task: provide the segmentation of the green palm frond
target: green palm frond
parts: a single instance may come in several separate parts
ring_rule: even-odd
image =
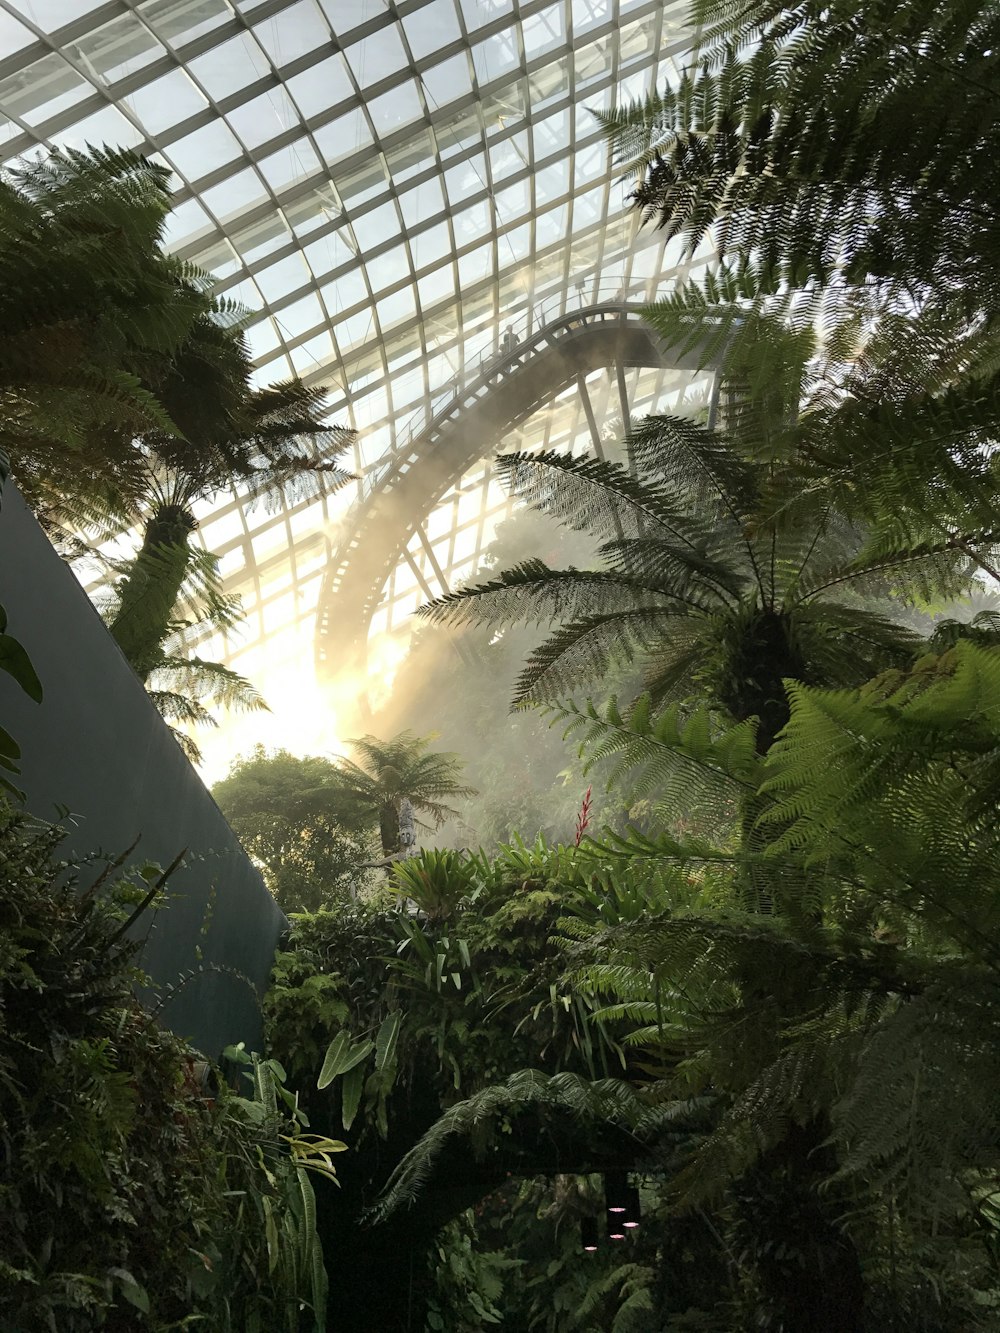
[[[152,694],[156,693],[160,682],[170,682],[198,707],[202,707],[202,700],[209,705],[240,711],[269,711],[268,706],[259,692],[246,678],[220,663],[207,661],[197,657],[172,656],[164,654],[155,665],[151,674]]]
[[[653,578],[640,580],[633,575],[614,571],[554,570],[539,559],[532,559],[501,573],[496,579],[441,597],[420,608],[419,614],[436,623],[457,624],[526,622],[540,624],[560,618],[583,616],[594,611],[612,597],[628,606],[655,607],[660,588]],[[693,599],[679,592],[675,596],[668,591],[663,596],[667,604],[691,603]]]
[[[450,1139],[475,1133],[480,1140],[488,1124],[527,1108],[539,1108],[579,1121],[618,1126],[626,1130],[637,1146],[657,1138],[661,1143],[668,1135],[681,1142],[703,1124],[704,1102],[696,1100],[663,1103],[655,1088],[640,1092],[623,1080],[605,1079],[591,1082],[569,1072],[549,1075],[531,1068],[514,1072],[504,1081],[450,1107],[396,1167],[369,1218],[379,1220],[412,1202],[431,1177],[437,1159]]]
[[[511,707],[517,708],[563,696],[573,691],[582,680],[600,679],[614,665],[624,665],[663,636],[668,625],[675,619],[686,614],[684,609],[665,601],[663,605],[623,609],[609,614],[587,616],[564,625],[547,639],[533,649],[515,683]]]
[[[607,785],[617,787],[631,774],[635,797],[655,795],[663,808],[673,811],[697,807],[701,800],[718,798],[727,788],[730,801],[742,790],[756,790],[760,769],[755,742],[755,725],[752,721],[728,727],[707,707],[684,713],[677,705],[655,715],[648,696],[643,696],[623,715],[614,700],[601,712],[590,702],[585,708],[573,703],[551,706],[545,710],[554,722],[564,723],[564,736],[579,736],[580,755],[586,759],[584,772],[613,759]]]
[[[693,250],[710,235],[723,255],[756,255],[788,285],[825,284],[839,271],[860,282],[878,280],[910,293],[920,287],[979,310],[996,304],[997,242],[988,214],[996,189],[995,154],[998,114],[992,60],[1000,34],[995,6],[976,2],[948,12],[913,0],[900,4],[877,0],[863,7],[837,0],[831,5],[697,4],[692,19],[698,24],[699,56],[677,80],[654,97],[601,116],[619,165],[638,180],[632,198],[642,214]]]
[[[549,451],[540,453],[518,453],[499,455],[494,466],[512,494],[579,530],[588,531],[605,540],[621,534],[636,535],[649,530],[697,553],[707,544],[709,533],[680,508],[669,491],[648,475],[640,482],[615,462]]]

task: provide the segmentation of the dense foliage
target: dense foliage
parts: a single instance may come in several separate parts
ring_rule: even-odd
[[[11,1333],[88,1333],[93,1330],[204,1328],[216,1333],[291,1333],[324,1328],[325,1274],[313,1223],[315,1205],[306,1167],[329,1173],[335,1144],[304,1134],[296,1100],[284,1087],[281,1067],[233,1050],[233,1069],[249,1073],[251,1086],[232,1092],[221,1075],[140,1007],[134,999],[136,946],[125,932],[163,882],[156,866],[126,873],[119,866],[80,868],[57,859],[62,830],[40,825],[3,807],[0,817],[0,1200],[0,1324]]]
[[[757,255],[791,285],[840,279],[915,292],[974,311],[997,310],[1000,246],[991,217],[996,194],[998,133],[996,61],[1000,30],[996,6],[976,0],[941,7],[930,0],[839,0],[788,5],[779,0],[754,0],[737,6],[725,0],[695,0],[690,18],[701,27],[699,58],[680,79],[647,101],[605,116],[622,160],[642,169],[633,200],[643,213],[694,247],[710,233],[721,251],[744,260]]]
[[[269,888],[285,912],[314,911],[347,900],[366,887],[372,875],[361,867],[372,860],[374,849],[369,816],[342,781],[334,761],[320,757],[296,757],[283,750],[269,754],[260,745],[247,757],[236,762],[227,777],[213,786],[214,797],[247,851],[261,867]]]

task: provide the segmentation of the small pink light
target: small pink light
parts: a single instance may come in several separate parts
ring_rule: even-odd
[[[610,1232],[609,1235],[609,1240],[623,1240],[626,1238],[624,1232]]]
[[[628,1229],[638,1228],[640,1224],[638,1220],[631,1220],[623,1222],[624,1227]]]
[[[594,1252],[598,1249],[597,1245],[586,1245],[583,1247],[586,1252]]]
[[[608,1207],[608,1213],[623,1213],[626,1211],[626,1207],[623,1205],[614,1205]]]

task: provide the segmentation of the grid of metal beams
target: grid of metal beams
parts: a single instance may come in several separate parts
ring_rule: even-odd
[[[671,278],[675,260],[654,233],[637,232],[591,111],[643,96],[672,72],[686,47],[684,0],[106,0],[0,0],[0,150],[7,159],[52,144],[114,143],[139,148],[172,167],[178,184],[168,244],[217,275],[221,292],[261,312],[248,330],[261,382],[297,375],[330,387],[334,418],[360,430],[355,466],[363,476],[390,450],[409,419],[482,354],[498,347],[504,329],[540,302],[586,305],[613,282],[624,299],[647,299]],[[212,646],[253,677],[265,656],[300,660],[345,495],[270,512],[232,495],[218,497],[203,515],[201,539],[221,556],[227,579],[243,596],[249,622],[241,642]],[[505,503],[480,467],[428,519],[387,589],[384,623],[390,630],[424,588],[471,573]],[[544,439],[552,445],[588,427],[577,397],[545,416]],[[616,383],[607,404],[604,378],[596,377],[590,396],[597,421],[618,412]],[[656,377],[633,372],[627,387],[637,411],[655,395]]]

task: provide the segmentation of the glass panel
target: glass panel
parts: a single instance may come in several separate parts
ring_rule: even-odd
[[[380,206],[358,218],[356,224],[363,242],[363,247],[366,251],[374,248],[383,242],[399,236],[401,229],[398,215],[394,204],[390,201]]]
[[[448,226],[445,222],[438,222],[428,229],[411,238],[411,248],[416,268],[423,268],[441,258],[451,250],[451,238]]]
[[[351,156],[372,143],[372,134],[361,108],[355,108],[326,125],[314,129],[313,137],[325,161],[331,164],[344,157]]]
[[[462,13],[467,30],[471,32],[494,21],[502,15],[512,16],[512,6],[509,0],[460,0]]]
[[[312,293],[279,310],[275,318],[285,340],[289,342],[301,335],[326,324],[326,316],[317,295]]]
[[[567,207],[563,205],[536,218],[536,245],[540,249],[565,236],[567,217]]]
[[[431,108],[439,107],[468,94],[471,84],[467,57],[462,54],[452,57],[424,71],[420,77]]]
[[[398,73],[408,64],[405,50],[394,25],[388,25],[350,47],[345,51],[348,62],[362,88],[367,88],[394,74]]]
[[[414,230],[435,216],[443,212],[446,206],[443,190],[439,179],[436,176],[399,196],[399,205],[408,230]]]
[[[416,313],[415,301],[412,289],[407,286],[394,293],[379,297],[377,301],[377,307],[380,324],[383,329],[414,317]]]
[[[555,151],[565,158],[565,147],[569,140],[570,124],[570,112],[565,108],[547,116],[543,119],[535,122],[533,129],[533,136],[536,161],[551,156]]]
[[[452,0],[432,0],[417,11],[406,16],[402,22],[413,56],[418,60],[435,52],[460,39],[461,33]]]
[[[502,262],[508,257],[514,260],[521,260],[529,254],[531,243],[531,231],[530,224],[526,223],[516,227],[508,229],[500,239],[498,244]]]
[[[321,289],[324,301],[331,313],[348,310],[357,305],[370,299],[363,272],[360,266],[339,275],[333,283],[324,284]]]
[[[606,143],[603,139],[578,150],[573,158],[574,180],[576,188],[602,175],[607,168],[608,154]]]
[[[215,121],[170,145],[166,152],[167,157],[180,173],[192,182],[242,155],[241,144],[220,120]]]
[[[205,211],[196,200],[190,199],[173,208],[166,221],[165,242],[168,248],[178,247],[184,243],[189,243],[199,232],[214,227]],[[199,264],[205,262],[198,259]]]
[[[604,200],[605,194],[604,187],[601,186],[591,191],[578,197],[574,201],[573,212],[574,228],[590,225],[600,217],[604,209]]]
[[[12,54],[35,41],[36,39],[33,33],[4,10],[0,8],[0,50],[7,54]]]
[[[134,112],[147,132],[154,137],[171,127],[208,108],[208,103],[189,76],[182,69],[173,71],[138,89],[123,99],[124,104]]]
[[[19,11],[44,32],[50,33],[82,17],[100,5],[103,0],[10,0],[11,6]]]
[[[485,201],[467,206],[461,213],[454,217],[453,222],[457,244],[482,236],[490,230],[490,226],[492,214],[492,204]]]
[[[561,0],[537,14],[523,19],[522,24],[526,60],[530,62],[533,58],[564,44],[565,40],[565,26],[564,5]]]
[[[12,117],[19,117],[34,125],[39,123],[79,102],[93,92],[93,88],[59,54],[51,53],[20,71],[9,76],[0,83],[0,107]]]
[[[611,0],[571,0],[571,4],[573,28],[575,36],[585,32],[588,28],[611,21]]]
[[[505,222],[512,221],[530,211],[529,190],[527,181],[523,179],[514,183],[495,193],[495,200],[497,212],[501,220]]]
[[[434,148],[429,134],[425,131],[420,131],[411,138],[393,148],[386,150],[387,165],[391,176],[398,186],[419,172],[432,166],[434,161]]]
[[[418,288],[421,305],[425,311],[439,304],[444,301],[451,300],[455,294],[454,276],[451,264],[434,270],[431,274],[418,280]]]
[[[338,173],[335,179],[337,187],[348,208],[355,211],[375,198],[386,193],[386,182],[380,159],[376,156],[374,160],[369,159],[367,164],[344,174]]]
[[[311,117],[325,111],[341,102],[356,97],[343,57],[339,53],[326,58],[302,73],[288,80],[285,86],[304,116]]]
[[[234,244],[248,264],[255,264],[288,242],[291,236],[280,212],[272,210],[266,217],[260,219],[248,226],[237,226],[230,231]],[[223,187],[219,187],[220,193]]]
[[[540,209],[542,205],[566,194],[569,187],[569,175],[572,165],[568,157],[563,159],[537,172],[534,179],[536,194],[536,208]]]
[[[338,37],[342,37],[354,29],[377,15],[384,14],[385,7],[384,0],[320,0],[320,7],[330,23]]]
[[[259,147],[298,123],[299,119],[294,106],[282,88],[276,87],[230,110],[227,120],[244,144],[251,149]]]
[[[410,79],[367,103],[372,122],[377,134],[384,136],[405,125],[423,118],[423,110],[415,83]]]
[[[303,181],[319,172],[320,163],[307,140],[303,138],[265,158],[259,164],[259,169],[266,182],[275,193],[279,193],[293,183]]]
[[[240,172],[218,185],[204,192],[202,198],[207,208],[218,218],[230,218],[239,211],[251,205],[263,202],[267,197],[266,190],[256,173],[251,168]]]
[[[458,258],[459,285],[463,288],[487,277],[493,270],[493,244],[485,244]]]
[[[149,30],[135,15],[126,14],[83,36],[66,48],[68,53],[79,58],[91,74],[99,77],[107,84],[133,73],[166,54],[166,50],[152,35]]]
[[[540,68],[529,76],[529,93],[533,115],[537,116],[547,106],[567,92],[571,86],[570,73],[570,56],[566,55]]]
[[[367,262],[367,270],[373,290],[384,290],[410,275],[410,265],[404,245],[398,245]]]
[[[133,148],[142,143],[143,135],[113,106],[104,106],[101,110],[74,125],[70,129],[51,136],[53,146],[65,146],[83,150],[90,144],[112,144],[118,147]]]
[[[330,34],[328,25],[311,0],[301,0],[296,4],[259,24],[252,31],[278,68],[283,66],[329,42]]]
[[[211,30],[231,18],[231,9],[226,0],[190,0],[179,4],[177,0],[145,0],[137,7],[144,18],[165,39],[175,46],[185,43]]]
[[[485,161],[482,153],[478,153],[446,170],[444,175],[449,197],[453,205],[459,205],[471,195],[480,194],[487,188]]]
[[[654,35],[654,22],[650,17],[627,25],[619,34],[619,68],[623,70],[649,54]]]
[[[472,46],[473,61],[478,82],[482,85],[491,83],[503,74],[516,68],[519,62],[519,57],[513,28],[486,39]]]
[[[249,86],[269,73],[270,63],[256,41],[247,33],[241,33],[202,55],[191,60],[188,67],[213,99],[219,100],[240,89]]]
[[[490,146],[490,157],[492,177],[495,185],[509,176],[523,172],[528,168],[528,141],[526,133],[520,132],[506,139],[493,140]]]
[[[256,271],[255,278],[258,286],[267,301],[277,301],[305,284],[309,278],[309,273],[300,255],[296,254],[285,258],[266,268]]]
[[[354,252],[345,235],[338,229],[316,240],[305,247],[304,254],[313,273],[321,277],[350,262],[354,256]]]

